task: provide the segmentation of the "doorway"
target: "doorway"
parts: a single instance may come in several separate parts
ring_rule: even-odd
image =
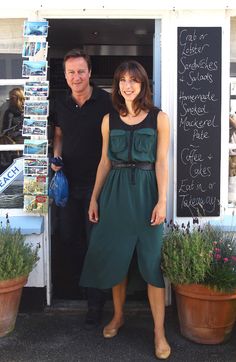
[[[67,86],[64,77],[62,65],[64,54],[71,49],[79,47],[85,49],[91,57],[92,65],[92,81],[98,86],[110,91],[114,71],[118,64],[125,59],[134,59],[140,62],[146,68],[152,87],[153,73],[153,42],[155,30],[155,20],[149,19],[49,19],[49,29],[48,38],[49,50],[48,55],[50,90],[50,100],[67,90]],[[86,291],[78,286],[78,282],[84,255],[86,251],[85,237],[80,240],[80,245],[74,245],[68,254],[64,248],[58,232],[58,216],[61,210],[53,204],[51,212],[52,218],[51,252],[52,254],[51,259],[52,283],[53,287],[52,294],[53,298],[66,300],[86,298]],[[132,265],[132,276],[127,293],[129,299],[144,299],[146,296],[146,285],[137,272],[136,263],[135,258]],[[71,255],[66,262],[66,254]],[[82,214],[77,217],[84,217]]]

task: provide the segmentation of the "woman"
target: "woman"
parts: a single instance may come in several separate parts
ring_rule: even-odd
[[[89,209],[89,218],[94,224],[81,278],[81,284],[88,287],[95,287],[103,289],[112,288],[114,308],[114,314],[113,318],[103,331],[104,338],[111,338],[115,336],[124,323],[123,309],[126,295],[127,275],[130,263],[135,249],[138,257],[138,263],[141,274],[148,285],[148,296],[154,321],[155,347],[156,358],[163,359],[169,358],[170,352],[170,347],[165,337],[164,324],[165,301],[164,282],[160,266],[163,228],[163,223],[166,216],[166,201],[168,170],[169,121],[167,115],[153,106],[148,78],[145,69],[137,62],[132,60],[123,63],[115,70],[112,92],[112,100],[115,111],[104,117],[102,125],[103,145],[101,158],[98,169]]]
[[[23,143],[24,139],[22,135],[22,130],[24,115],[24,103],[25,99],[23,89],[19,87],[17,87],[10,90],[9,95],[8,107],[4,113],[2,127],[0,134],[0,144],[6,144]],[[12,163],[14,159],[19,157],[22,154],[18,151],[10,151],[6,152],[0,152],[0,174]]]
[[[18,143],[23,143],[24,140],[22,136],[22,130],[24,114],[24,103],[25,99],[23,90],[21,88],[17,87],[18,88],[13,88],[9,93],[9,106],[4,115],[3,122],[3,127],[2,129],[3,133],[10,137],[12,140]]]

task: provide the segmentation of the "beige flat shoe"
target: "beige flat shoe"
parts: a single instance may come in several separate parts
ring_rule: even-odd
[[[155,354],[157,358],[163,360],[168,359],[171,353],[171,348],[169,348],[165,350],[159,351],[157,347],[155,347]]]
[[[115,328],[111,328],[113,329],[106,327],[105,328],[104,326],[103,333],[104,338],[111,338],[115,337],[118,333],[120,328],[122,327],[124,323],[122,323],[119,327]]]

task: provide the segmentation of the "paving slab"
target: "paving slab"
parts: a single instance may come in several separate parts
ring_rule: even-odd
[[[84,330],[83,325],[86,309],[84,304],[78,308],[76,303],[71,303],[75,306],[68,308],[62,302],[55,306],[47,309],[41,313],[22,313],[18,315],[15,329],[10,335],[0,338],[0,362],[7,362],[114,362],[148,362],[157,361],[154,355],[153,338],[153,324],[149,309],[146,305],[140,307],[139,302],[126,308],[126,320],[125,325],[117,336],[112,339],[104,339],[102,335],[102,326],[92,331]],[[175,307],[166,307],[166,333],[172,348],[172,353],[169,362],[236,362],[236,328],[234,328],[231,338],[227,343],[216,345],[203,345],[194,343],[181,336]],[[103,324],[107,323],[113,314],[109,305],[104,310]]]

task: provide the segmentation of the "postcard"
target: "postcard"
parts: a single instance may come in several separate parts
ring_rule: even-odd
[[[24,195],[24,211],[31,213],[44,214],[48,212],[48,200],[49,200],[48,196],[40,195],[35,195],[37,196],[31,195]]]
[[[24,87],[24,93],[26,98],[35,98],[33,97],[47,98],[49,94],[49,81],[35,82],[30,82],[26,81]]]
[[[22,133],[23,136],[43,136],[40,138],[47,138],[47,119],[43,120],[39,120],[24,118],[23,122]]]
[[[30,36],[42,36],[47,37],[48,33],[48,21],[25,21],[24,23],[23,36],[27,37]]]
[[[48,116],[49,112],[49,102],[48,100],[42,101],[36,101],[26,100],[24,104],[24,115],[25,117],[38,116]]]
[[[37,60],[37,61],[41,60],[45,60],[47,57],[48,44],[47,42],[43,42],[35,41],[36,42],[30,41],[25,41],[23,46],[22,57],[27,57],[34,58],[30,60]]]
[[[48,158],[46,157],[29,158],[25,157],[24,160],[24,165],[23,172],[26,177],[26,175],[31,176],[38,176],[36,175],[43,176],[47,176],[48,174]]]
[[[46,140],[47,136],[47,128],[45,127],[29,127],[23,126],[22,131],[22,135],[25,136],[43,136],[40,138],[44,139],[45,138]]]
[[[36,61],[27,60],[23,60],[22,69],[22,77],[35,77],[46,78],[47,74],[47,67],[48,63],[46,60]]]
[[[28,118],[24,118],[23,123],[23,127],[47,127],[47,119],[36,119]]]
[[[26,139],[24,141],[24,147],[23,154],[26,155],[43,156],[47,156],[48,150],[48,141],[46,140],[27,139]]]
[[[33,195],[48,195],[48,177],[44,176],[24,176],[24,183],[23,192],[24,194]]]

